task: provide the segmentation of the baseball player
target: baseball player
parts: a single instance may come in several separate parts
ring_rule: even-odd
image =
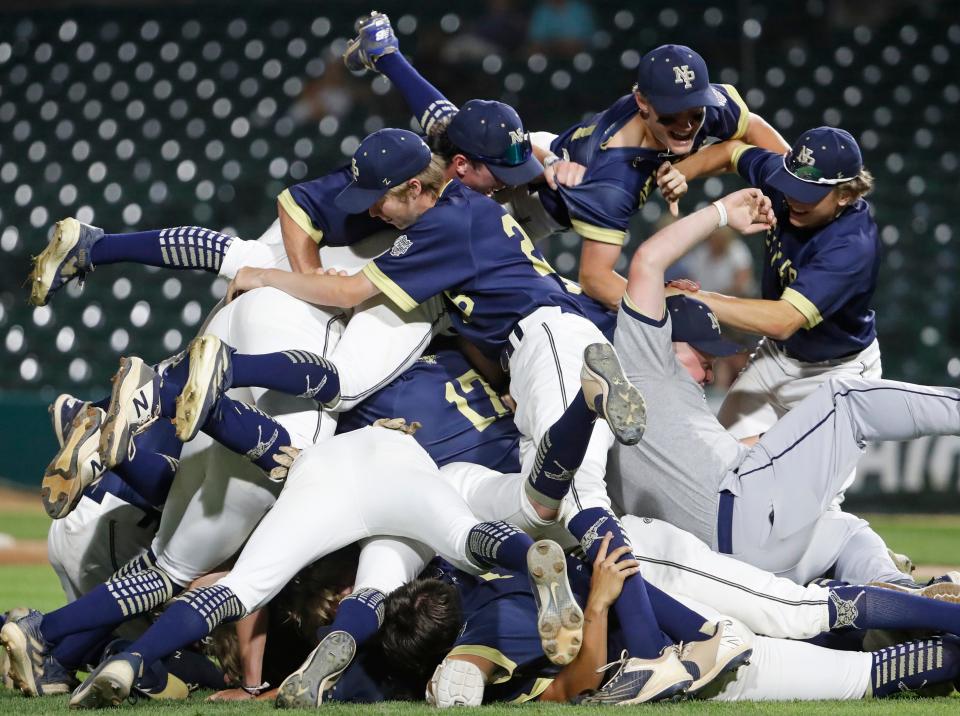
[[[735,347],[722,339],[717,318],[705,304],[680,296],[664,305],[663,270],[720,225],[729,224],[743,233],[763,232],[777,221],[770,201],[756,188],[734,193],[657,233],[640,247],[631,263],[630,284],[618,321],[615,342],[628,360],[627,377],[652,399],[650,428],[641,444],[623,450],[615,446],[607,474],[613,500],[626,512],[647,514],[684,527],[718,550],[779,574],[798,568],[819,523],[868,441],[909,439],[923,435],[954,434],[960,431],[959,390],[843,376],[831,378],[750,446],[739,442],[712,417],[703,399],[702,385],[710,380],[712,357],[731,352]],[[793,575],[800,582],[821,575],[837,561],[837,544],[803,565],[810,573]]]
[[[734,87],[710,83],[706,63],[696,51],[681,45],[663,45],[643,56],[633,90],[602,112],[558,135],[540,134],[541,158],[545,161],[547,186],[538,185],[535,196],[525,191],[509,193],[513,212],[518,215],[537,218],[534,224],[550,231],[571,227],[584,238],[579,281],[585,292],[615,310],[623,293],[626,281],[614,271],[630,218],[640,209],[657,184],[670,201],[686,191],[684,176],[671,168],[670,160],[696,151],[709,137],[721,140],[738,139],[779,152],[788,150],[787,142],[759,116],[750,112]],[[356,21],[357,38],[350,43],[343,58],[350,70],[368,69],[383,73],[400,92],[427,135],[437,131],[458,109],[416,71],[402,55],[387,16],[375,12]],[[586,168],[579,185],[566,186],[556,180],[560,156]]]

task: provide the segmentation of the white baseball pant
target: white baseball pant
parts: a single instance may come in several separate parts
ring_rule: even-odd
[[[374,536],[395,536],[424,543],[459,568],[475,574],[480,570],[467,559],[466,547],[469,531],[480,521],[454,489],[443,480],[435,463],[411,435],[380,427],[368,427],[338,436],[302,453],[291,469],[280,498],[253,533],[230,573],[218,582],[230,588],[249,612],[269,602],[301,568],[341,547]]]

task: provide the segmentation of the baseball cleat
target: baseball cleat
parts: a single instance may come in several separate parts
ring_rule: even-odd
[[[71,217],[56,223],[53,237],[41,253],[33,259],[33,265],[29,278],[31,294],[30,303],[37,306],[46,305],[53,294],[65,284],[76,278],[82,281],[85,275],[94,269],[90,256],[90,249],[104,234],[102,229],[84,224]]]
[[[584,352],[584,361],[581,373],[581,385],[587,405],[605,419],[618,441],[626,445],[635,445],[642,437],[646,423],[646,408],[644,399],[640,391],[627,380],[613,347],[605,342],[588,345]]]
[[[387,15],[374,11],[369,15],[360,17],[355,23],[354,28],[357,36],[349,42],[343,56],[344,63],[350,72],[360,72],[366,70],[375,71],[375,61],[384,55],[399,51],[399,44]]]
[[[50,652],[50,646],[40,632],[41,614],[35,610],[28,610],[26,615],[16,618],[11,613],[0,632],[0,640],[9,660],[8,674],[15,687],[27,696],[42,696],[69,693],[76,682],[72,674],[60,664]]]
[[[428,705],[443,708],[458,706],[478,706],[482,704],[485,687],[485,676],[475,664],[459,660],[444,659],[436,669],[427,686],[425,698]]]
[[[912,575],[915,570],[915,566],[911,559],[907,555],[895,552],[888,548],[887,553],[893,563],[900,572],[906,575]]]
[[[540,540],[532,545],[527,552],[527,565],[538,610],[537,624],[544,652],[551,662],[561,666],[570,663],[578,654],[582,641],[583,613],[575,600],[568,581],[565,555],[559,545],[551,540]]]
[[[175,423],[177,438],[186,443],[194,438],[206,421],[214,405],[230,386],[232,379],[231,357],[233,349],[214,335],[209,334],[194,338],[189,347],[189,374],[184,386],[176,401],[176,412]]]
[[[142,659],[138,654],[120,653],[102,662],[73,693],[69,702],[70,708],[100,708],[118,706],[129,697],[137,678],[142,674]]]
[[[121,357],[119,371],[111,379],[113,384],[110,401],[100,434],[100,454],[106,469],[110,469],[124,461],[128,455],[132,438],[141,432],[160,415],[160,378],[153,368],[138,357]]]
[[[289,675],[280,685],[275,704],[277,708],[316,708],[322,704],[326,693],[335,685],[340,676],[351,662],[356,654],[357,647],[353,636],[346,632],[337,630],[326,635],[298,670]]]
[[[614,666],[618,667],[613,676],[597,691],[579,698],[576,703],[595,705],[625,705],[659,701],[681,697],[694,681],[678,657],[676,645],[668,645],[657,659],[643,659],[629,656],[627,652],[623,651],[619,660],[601,667],[598,671],[602,673]]]
[[[91,403],[79,399],[64,393],[57,397],[48,409],[55,436],[60,447],[64,445],[74,419]]]
[[[102,424],[105,417],[104,411],[89,405],[86,410],[75,418],[67,435],[66,441],[46,469],[42,482],[41,497],[46,512],[53,519],[65,518],[75,507],[81,498],[84,489],[100,478],[105,470],[99,451]]]
[[[721,675],[735,670],[748,663],[752,655],[753,633],[740,623],[725,619],[717,622],[715,634],[707,640],[685,643],[680,650],[679,659],[693,680],[692,684],[687,688],[687,695],[694,696]]]
[[[944,577],[935,578],[927,585],[911,585],[887,582],[871,582],[868,586],[878,587],[952,603],[960,603],[960,584],[950,581],[948,574]]]

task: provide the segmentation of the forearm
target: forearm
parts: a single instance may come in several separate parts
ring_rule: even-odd
[[[803,323],[802,315],[791,305],[783,300],[773,300],[742,298],[712,292],[700,291],[691,295],[711,308],[721,323],[732,328],[757,335],[768,336],[775,339],[784,340],[794,333]]]
[[[626,290],[627,280],[612,269],[601,276],[589,275],[581,276],[580,286],[586,294],[599,301],[612,310],[616,311]]]
[[[286,254],[292,270],[298,273],[309,273],[323,266],[320,258],[318,244],[308,235],[302,231],[288,233],[285,229],[282,236]]]
[[[690,155],[678,162],[674,163],[674,167],[684,175],[688,182],[696,178],[732,172],[736,169],[731,166],[732,153],[744,143],[737,140],[727,140],[702,149]]]
[[[583,640],[578,656],[568,665],[561,670],[550,686],[539,698],[543,701],[566,702],[586,690],[599,688],[603,675],[599,670],[607,663],[608,608],[598,607],[589,601],[584,611]]]
[[[359,296],[352,288],[351,277],[332,276],[323,274],[295,273],[276,269],[265,269],[261,275],[261,286],[275,288],[299,299],[313,304],[332,307],[351,308],[368,298]]]
[[[262,682],[263,674],[262,670],[269,620],[268,610],[260,609],[237,622],[236,626],[244,684],[249,687],[259,686]]]

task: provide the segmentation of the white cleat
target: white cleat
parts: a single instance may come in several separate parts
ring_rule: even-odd
[[[584,352],[584,361],[581,373],[581,384],[585,400],[589,408],[604,418],[618,441],[626,445],[635,445],[640,441],[646,426],[646,406],[642,394],[626,377],[612,344],[596,343],[588,346]]]
[[[129,697],[137,678],[142,674],[142,661],[138,655],[123,653],[115,656],[101,663],[73,693],[68,706],[74,709],[101,708],[118,706]]]
[[[122,357],[118,371],[111,379],[113,383],[111,398],[101,432],[100,453],[106,467],[110,469],[124,461],[128,455],[132,438],[144,430],[160,415],[160,376],[139,357]]]
[[[184,442],[188,442],[194,438],[206,421],[214,405],[228,387],[231,379],[231,357],[232,349],[215,335],[207,334],[194,339],[189,346],[189,376],[176,402],[176,413],[175,424],[177,437]]]
[[[326,635],[298,670],[289,675],[280,685],[275,704],[277,708],[302,708],[313,709],[321,705],[327,692],[333,688],[340,676],[347,668],[355,656],[357,647],[353,636],[346,632],[337,630]]]
[[[662,652],[660,656],[654,659],[643,659],[636,657],[629,657],[625,650],[622,654],[620,660],[604,666],[597,670],[601,674],[615,665],[619,668],[610,679],[597,691],[579,698],[577,703],[595,705],[612,705],[621,706],[680,698],[692,682],[692,678],[679,659],[677,647],[669,644]]]
[[[475,664],[455,659],[444,659],[435,671],[426,689],[426,704],[440,708],[459,706],[481,706],[485,687],[485,677]]]
[[[538,610],[538,629],[545,654],[552,663],[559,665],[569,664],[578,654],[582,643],[583,613],[575,600],[568,581],[565,556],[561,547],[553,540],[540,540],[531,546],[527,554],[528,569]]]
[[[687,689],[688,695],[694,696],[721,675],[735,670],[748,663],[752,653],[754,634],[743,625],[732,620],[725,619],[716,623],[716,633],[710,638],[702,641],[688,642],[682,646],[679,657],[684,666],[690,674],[693,682]]]

